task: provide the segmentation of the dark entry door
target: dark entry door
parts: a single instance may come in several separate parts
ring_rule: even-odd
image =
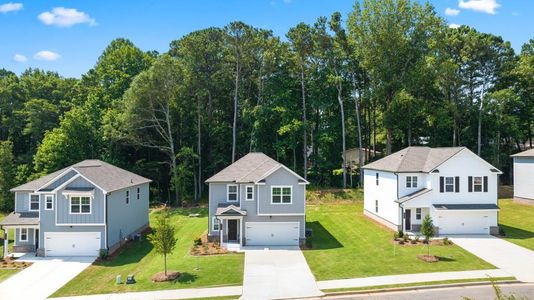
[[[39,231],[38,229],[34,229],[36,230],[35,235],[35,241],[34,241],[36,249],[40,248],[39,247]]]
[[[238,220],[233,219],[229,219],[228,221],[227,219],[228,225],[228,240],[231,241],[237,241]]]
[[[411,211],[410,209],[406,209],[405,212],[405,230],[411,230]]]

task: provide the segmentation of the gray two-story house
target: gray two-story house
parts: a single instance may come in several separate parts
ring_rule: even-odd
[[[5,230],[5,245],[7,246],[7,237],[8,229],[15,229],[13,252],[35,252],[41,256],[98,256],[101,250],[112,252],[120,246],[122,242],[148,227],[149,221],[149,184],[151,180],[99,160],[86,160],[78,163],[12,189],[15,194],[15,211],[0,222],[1,228]],[[4,257],[8,254],[5,247]]]
[[[262,153],[249,153],[210,178],[206,181],[209,185],[209,224],[208,235],[209,239],[221,241],[221,245],[235,244],[251,246],[274,246],[297,245],[305,239],[305,221],[306,189],[307,181],[285,166]]]

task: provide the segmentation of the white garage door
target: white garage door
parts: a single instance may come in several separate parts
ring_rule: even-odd
[[[456,213],[452,214],[445,214],[440,216],[439,223],[439,234],[489,234],[488,214],[482,213]]]
[[[101,242],[101,236],[100,232],[45,232],[45,256],[98,256]]]
[[[299,246],[299,222],[247,222],[245,225],[245,229],[246,245],[267,246],[281,246],[292,245]]]

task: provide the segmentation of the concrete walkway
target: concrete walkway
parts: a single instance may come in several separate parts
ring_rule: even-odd
[[[241,299],[274,299],[315,297],[323,295],[319,288],[302,252],[298,247],[286,248],[277,247],[268,249],[247,247],[245,250],[245,264],[243,290],[243,294]]]
[[[178,299],[209,298],[223,296],[239,296],[242,292],[242,286],[231,286],[227,287],[208,288],[190,289],[163,290],[159,291],[137,292],[95,295],[57,298],[51,298],[55,300],[135,300]]]
[[[330,289],[355,288],[388,285],[429,282],[437,281],[452,280],[471,279],[493,277],[511,277],[512,275],[500,269],[493,269],[489,270],[462,271],[456,272],[439,272],[414,274],[392,275],[384,276],[368,277],[348,279],[321,281],[317,282],[317,284],[321,290]]]
[[[519,280],[525,282],[534,282],[534,251],[532,251],[499,238],[493,236],[473,235],[469,236],[454,236],[450,237],[453,242],[463,248],[484,260],[505,271],[514,276]]]
[[[47,258],[31,256],[26,255],[18,259],[34,263],[31,266],[14,275],[0,283],[0,299],[23,299],[27,300],[38,299],[45,299],[72,279],[90,265],[95,259],[95,257],[59,257]]]

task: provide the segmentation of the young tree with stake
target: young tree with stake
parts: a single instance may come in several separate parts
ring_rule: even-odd
[[[162,254],[164,257],[164,273],[167,277],[167,255],[172,254],[177,242],[175,235],[174,237],[175,228],[169,221],[169,217],[166,213],[157,217],[156,224],[154,232],[149,235],[148,238],[152,243],[157,254]]]

